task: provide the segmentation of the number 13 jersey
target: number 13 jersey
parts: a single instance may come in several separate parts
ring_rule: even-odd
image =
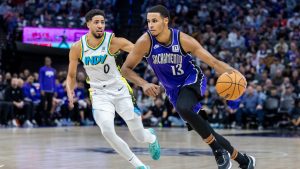
[[[147,61],[151,66],[159,80],[167,91],[173,90],[177,88],[181,88],[183,86],[195,83],[197,83],[198,77],[203,78],[205,77],[199,67],[194,64],[193,57],[189,54],[184,52],[180,44],[179,37],[181,31],[171,28],[171,43],[167,46],[163,45],[157,41],[155,37],[153,37],[149,31],[147,32],[150,37],[151,41],[151,45],[149,53],[146,57]]]

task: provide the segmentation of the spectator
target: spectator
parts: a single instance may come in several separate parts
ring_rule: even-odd
[[[296,12],[294,13],[292,18],[288,19],[287,23],[287,27],[290,28],[294,27],[295,26],[300,26],[300,17],[298,12]]]
[[[150,123],[151,126],[158,126],[158,125],[162,126],[167,120],[167,116],[168,116],[166,108],[163,103],[162,99],[161,98],[157,98],[155,101],[155,104],[149,108],[149,110],[146,114],[142,115],[142,119],[147,123]]]
[[[279,111],[282,112],[290,114],[295,105],[295,101],[297,97],[295,93],[293,93],[293,88],[292,86],[288,84],[289,85],[283,86],[282,96],[281,94],[280,102],[280,106]]]
[[[65,126],[69,126],[73,124],[71,119],[73,118],[74,120],[74,114],[75,110],[70,111],[68,105],[68,101],[66,89],[66,81],[62,82],[61,82],[58,80],[56,80],[56,89],[55,93],[56,93],[53,99],[53,107],[51,111],[52,116],[55,120],[56,125],[60,126],[61,125]],[[51,124],[49,125],[53,125],[55,124]],[[57,120],[61,119],[60,120],[60,121]]]
[[[274,46],[274,53],[278,53],[279,51],[279,47],[282,49],[280,49],[283,53],[287,53],[289,48],[287,44],[284,39],[284,37],[282,37],[278,40],[280,41]]]
[[[24,96],[21,88],[19,87],[18,86],[18,81],[20,81],[16,78],[12,78],[11,82],[11,86],[6,89],[5,92],[5,101],[9,102],[13,104],[13,111],[12,118],[12,122],[15,127],[18,127],[23,124],[22,123],[21,121],[23,120],[25,121],[24,124],[28,126],[28,127],[32,127],[33,126],[31,122],[29,120],[31,116],[30,107],[30,105],[25,103],[24,100]]]
[[[253,116],[257,118],[258,118],[258,129],[263,129],[264,115],[264,113],[262,109],[263,104],[264,103],[259,100],[259,97],[257,93],[252,86],[249,86],[244,96],[242,97],[240,107],[237,112],[236,115],[236,119],[238,127],[242,126],[243,122],[242,124],[243,117],[249,117]]]
[[[56,71],[55,69],[51,67],[52,62],[50,57],[45,57],[45,66],[41,67],[39,71],[39,79],[41,95],[41,99],[42,111],[43,111],[42,116],[43,123],[44,123],[47,125],[51,125],[50,112],[50,111],[52,108],[52,100],[55,93],[55,85]]]
[[[29,104],[32,109],[31,111],[33,115],[33,117],[29,117],[29,120],[33,122],[34,124],[36,123],[34,119],[32,118],[38,113],[40,109],[40,104],[41,100],[40,91],[33,85],[34,79],[35,78],[31,75],[30,74],[27,78],[27,79],[22,88],[24,96],[24,101]]]
[[[2,76],[0,73],[0,126],[3,125],[3,126],[7,126],[8,124],[8,115],[11,115],[13,111],[12,107],[13,108],[11,103],[7,102],[4,100],[5,94],[6,84],[5,86],[4,81]]]
[[[168,121],[170,124],[168,126],[182,127],[185,126],[185,122],[184,122],[176,111],[176,110],[171,103],[167,97],[165,100],[165,104],[168,116]]]
[[[291,113],[292,120],[292,124],[293,124],[295,128],[300,127],[300,100],[298,99],[296,103],[296,105],[293,109]]]
[[[89,118],[91,117],[91,104],[88,98],[87,92],[84,87],[84,83],[82,82],[78,82],[75,91],[75,98],[76,96],[75,103],[74,108],[76,108],[72,111],[75,111],[75,116],[77,116],[78,114],[79,113],[79,118],[81,119],[77,119],[77,117],[75,118],[80,121],[80,125],[87,125],[92,124],[92,123]]]

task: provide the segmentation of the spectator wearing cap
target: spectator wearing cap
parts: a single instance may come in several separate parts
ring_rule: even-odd
[[[288,19],[287,26],[287,27],[291,29],[292,28],[295,26],[300,26],[300,16],[298,12],[296,12],[294,13],[292,18]]]

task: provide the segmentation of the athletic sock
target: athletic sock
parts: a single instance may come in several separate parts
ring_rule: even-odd
[[[240,165],[243,164],[248,164],[249,160],[248,158],[239,152],[235,149],[234,150],[231,156],[231,159],[237,161]]]
[[[133,155],[129,160],[130,163],[135,167],[146,166],[136,157],[137,156],[133,154]]]
[[[219,149],[223,149],[216,140],[214,136],[211,134],[210,136],[203,140],[211,147],[211,148],[213,151],[214,152]]]

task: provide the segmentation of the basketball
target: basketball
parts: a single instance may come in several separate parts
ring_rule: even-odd
[[[227,73],[228,72],[224,73],[218,78],[216,85],[216,90],[219,95],[227,100],[235,100],[239,98],[244,92],[247,86],[247,82],[244,76],[241,74],[237,72]]]

